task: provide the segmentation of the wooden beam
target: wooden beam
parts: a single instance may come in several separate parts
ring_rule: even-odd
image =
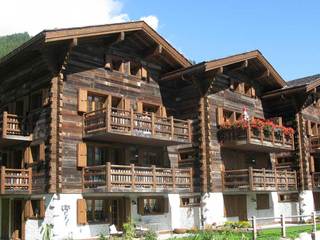
[[[148,50],[143,54],[144,58],[147,58],[161,55],[163,53],[163,49],[162,45],[159,45],[155,46],[156,47],[149,49],[151,50]]]
[[[255,80],[260,80],[261,79],[268,78],[270,76],[270,72],[268,68],[266,71],[265,71],[260,75],[255,78]]]
[[[248,67],[249,66],[249,62],[248,59],[246,59],[242,62],[240,62],[240,65],[236,67],[232,68],[230,66],[230,71],[236,71],[244,69]]]
[[[109,48],[119,43],[124,41],[125,39],[125,32],[123,31],[119,33],[118,33],[116,37],[110,42],[106,44],[106,47]]]

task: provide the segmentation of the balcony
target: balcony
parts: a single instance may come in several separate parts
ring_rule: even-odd
[[[32,172],[31,168],[27,169],[10,169],[3,166],[1,167],[0,182],[0,194],[30,194],[32,190]]]
[[[312,174],[312,178],[313,188],[315,190],[320,190],[320,172],[316,172]]]
[[[0,143],[2,147],[6,147],[7,146],[12,145],[23,142],[28,142],[32,141],[32,135],[27,133],[23,118],[20,117],[16,115],[7,113],[8,112],[3,112],[3,113],[0,117]]]
[[[224,191],[279,191],[297,191],[297,177],[295,171],[258,169],[248,168],[250,169],[230,170],[226,171],[222,173],[222,178]]]
[[[86,192],[171,192],[192,192],[193,186],[192,168],[179,169],[175,168],[161,168],[153,166],[151,167],[145,167],[135,166],[134,164],[128,165],[111,165],[108,161],[107,165],[87,167],[83,169],[83,191]]]
[[[289,151],[294,150],[294,134],[285,134],[282,128],[271,128],[267,131],[262,127],[258,128],[254,126],[251,122],[247,122],[245,126],[235,126],[228,128],[223,128],[219,130],[219,139],[222,146],[225,147],[244,150],[252,151],[269,152],[276,152]]]
[[[314,135],[316,136],[311,136],[310,139],[310,144],[311,150],[315,152],[320,151],[320,135]]]
[[[112,108],[108,107],[95,111],[84,114],[83,126],[84,124],[83,134],[84,138],[100,141],[107,141],[109,140],[121,142],[129,142],[154,145],[174,145],[187,143],[191,143],[191,122],[182,120],[175,119],[172,117],[167,118],[158,116],[153,113],[139,113],[132,110],[125,110],[117,108]]]

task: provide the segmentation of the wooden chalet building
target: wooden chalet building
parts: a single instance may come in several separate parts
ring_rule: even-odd
[[[206,224],[221,223],[227,220],[245,220],[252,216],[269,216],[290,215],[300,212],[308,213],[319,207],[320,170],[318,149],[320,145],[320,115],[317,90],[320,81],[319,76],[286,83],[259,51],[255,51],[193,65],[164,39],[144,22],[131,22],[87,27],[51,30],[45,30],[0,60],[0,213],[0,239],[40,239],[44,230],[51,224],[54,239],[87,239],[109,231],[109,226],[113,224],[120,230],[123,223],[132,220],[139,226],[161,232],[171,231],[176,228],[202,227]]]

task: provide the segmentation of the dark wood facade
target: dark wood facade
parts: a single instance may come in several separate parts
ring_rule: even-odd
[[[286,89],[287,84],[259,52],[254,51],[208,62],[192,65],[167,42],[143,22],[128,23],[82,28],[44,31],[0,61],[1,86],[1,118],[0,122],[1,138],[1,194],[9,194],[13,190],[20,190],[23,194],[51,192],[74,193],[88,192],[147,191],[151,192],[190,191],[213,192],[230,191],[297,191],[298,187],[305,189],[317,188],[319,180],[318,150],[320,129],[319,108],[314,104],[317,86],[314,82],[303,89],[299,86]],[[255,131],[254,119],[268,119],[278,124],[271,132]],[[244,111],[248,114],[249,127],[244,131],[241,127],[229,129],[222,127],[226,124],[233,124],[243,118]],[[245,179],[243,186],[238,186],[238,170]],[[283,126],[294,128],[295,134],[286,134]],[[18,181],[14,181],[15,176],[21,176]],[[302,95],[297,96],[298,91],[304,91]],[[260,181],[267,181],[262,187]]]

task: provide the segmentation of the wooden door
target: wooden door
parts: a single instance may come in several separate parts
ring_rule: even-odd
[[[130,219],[130,214],[131,210],[130,205],[130,199],[126,198],[112,198],[109,200],[110,218],[110,223],[116,225],[117,229],[122,229],[124,223],[128,222]]]
[[[1,219],[1,234],[0,239],[9,239],[9,213],[10,215],[9,208],[9,199],[2,199],[1,202],[1,209],[2,211],[0,215]]]
[[[22,216],[23,208],[22,210],[23,202],[22,200],[13,200],[12,203],[11,207],[12,211],[11,226],[12,226],[11,231],[11,238],[15,240],[22,239],[24,239],[23,228]]]
[[[313,193],[315,208],[316,211],[320,211],[320,192],[313,192]]]
[[[247,204],[246,195],[224,195],[225,217],[238,217],[240,221],[247,220]]]

